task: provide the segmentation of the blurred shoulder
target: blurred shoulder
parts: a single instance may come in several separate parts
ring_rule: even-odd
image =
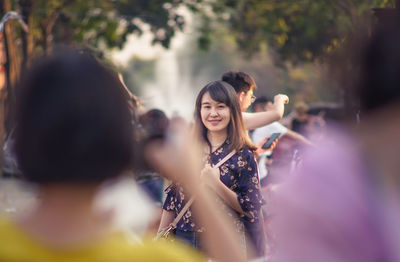
[[[205,257],[199,252],[190,247],[175,241],[176,242],[171,242],[160,240],[162,241],[154,241],[148,240],[143,243],[143,245],[139,245],[135,248],[141,249],[141,251],[147,255],[143,257],[143,261],[183,261],[181,262],[188,261],[206,261]]]
[[[9,239],[12,235],[16,235],[18,232],[19,231],[16,225],[13,221],[12,219],[5,217],[0,217],[0,240],[7,239]]]
[[[129,241],[125,234],[119,233],[112,234],[104,239],[99,239],[88,244],[85,244],[77,248],[62,249],[54,247],[48,246],[22,231],[12,220],[0,218],[0,240],[2,244],[0,246],[0,261],[42,261],[75,261],[79,262],[90,261],[167,261],[175,262],[194,261],[205,261],[205,258],[198,252],[186,246],[175,243],[168,243],[164,241],[159,241],[155,242],[150,240],[141,242],[133,241]]]

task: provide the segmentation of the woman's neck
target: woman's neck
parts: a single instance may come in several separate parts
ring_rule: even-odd
[[[210,132],[210,130],[207,134],[208,141],[210,142],[212,149],[212,151],[219,147],[224,143],[227,138],[227,134],[226,130],[222,130],[224,131],[214,132]]]

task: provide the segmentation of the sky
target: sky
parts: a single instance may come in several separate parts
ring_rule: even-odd
[[[190,87],[190,80],[179,71],[177,52],[184,47],[188,36],[187,31],[191,26],[191,17],[186,13],[186,26],[184,32],[177,32],[172,41],[169,49],[164,48],[159,45],[151,45],[152,35],[145,27],[144,33],[140,36],[133,35],[129,36],[127,42],[122,50],[112,50],[111,57],[115,64],[122,67],[127,66],[130,58],[133,56],[143,59],[156,59],[155,78],[143,83],[143,96],[138,98],[143,99],[144,105],[147,109],[156,108],[163,110],[169,117],[176,115],[182,116],[189,121],[192,117],[194,109],[195,98],[195,94]]]

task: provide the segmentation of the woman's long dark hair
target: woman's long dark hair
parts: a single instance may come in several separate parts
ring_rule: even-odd
[[[230,110],[230,121],[227,128],[227,138],[230,142],[230,149],[238,151],[245,146],[247,146],[252,149],[256,149],[249,138],[244,125],[240,108],[240,105],[235,91],[232,86],[222,81],[214,81],[202,88],[197,97],[195,111],[195,131],[199,137],[212,148],[207,136],[207,129],[204,125],[201,118],[201,104],[204,94],[208,92],[213,100],[225,104]]]

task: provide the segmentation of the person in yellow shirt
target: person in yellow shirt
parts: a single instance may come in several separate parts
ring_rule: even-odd
[[[2,219],[0,222],[0,240],[2,244],[0,248],[0,261],[30,261],[51,262],[56,261],[60,262],[65,261],[83,262],[90,261],[185,261],[203,261],[204,257],[200,253],[196,253],[186,246],[178,246],[178,243],[171,243],[164,241],[155,242],[149,241],[139,244],[132,245],[127,242],[124,235],[120,234],[112,234],[104,238],[94,239],[86,243],[79,243],[69,246],[65,246],[42,242],[32,235],[27,234],[17,223],[10,220]]]
[[[209,248],[206,256],[176,243],[145,241],[139,244],[131,244],[123,235],[112,230],[111,223],[112,214],[93,210],[93,201],[100,185],[106,180],[120,175],[135,166],[135,151],[137,147],[134,122],[124,87],[114,72],[99,62],[88,51],[65,49],[38,60],[24,76],[18,89],[17,100],[15,139],[15,150],[20,170],[27,181],[34,183],[38,186],[38,203],[30,211],[13,218],[0,218],[0,261],[203,261],[207,255],[220,261],[243,261],[235,242],[231,241],[230,231],[212,211],[199,218],[210,225],[214,231],[218,233],[216,237],[208,238]],[[199,202],[194,208],[212,210],[211,204],[202,189],[192,182],[183,183],[187,188],[198,195]],[[187,171],[186,175],[195,173],[187,166],[175,164],[174,168]],[[162,168],[166,164],[159,160],[158,166]]]

